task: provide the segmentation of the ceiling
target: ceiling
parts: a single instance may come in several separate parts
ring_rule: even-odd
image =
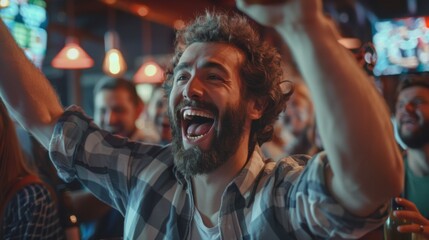
[[[55,5],[54,8],[57,14],[70,14],[70,6],[74,7],[74,15],[79,22],[82,18],[91,18],[91,19],[108,15],[110,9],[115,9],[122,12],[154,22],[168,26],[172,28],[177,20],[184,20],[185,22],[206,9],[210,9],[214,8],[218,9],[235,10],[235,0],[132,0],[47,0],[48,4]],[[429,4],[427,0],[323,0],[325,11],[335,19],[340,25],[363,24],[373,17],[380,19],[409,16],[412,15],[424,15],[428,14],[429,8]]]
[[[94,58],[95,62],[101,64],[104,55],[103,40],[104,33],[110,29],[114,29],[118,32],[121,39],[121,46],[128,61],[137,66],[136,59],[146,54],[162,54],[171,53],[174,39],[174,27],[180,19],[185,22],[207,9],[235,10],[235,0],[46,0],[48,4],[49,23],[48,27],[49,37],[47,59],[60,50],[64,44],[64,37],[71,34],[76,35]],[[429,0],[323,0],[324,9],[327,14],[331,16],[338,26],[343,36],[360,38],[363,42],[371,41],[371,21],[378,19],[396,18],[397,17],[429,15]]]
[[[207,9],[218,9],[235,11],[235,0],[45,0],[47,4],[48,20],[48,46],[42,69],[59,93],[61,100],[64,104],[73,103],[73,98],[68,98],[75,92],[75,99],[84,99],[83,106],[87,110],[92,108],[92,88],[94,83],[103,76],[102,64],[105,53],[104,44],[104,34],[109,30],[116,30],[120,37],[120,48],[128,65],[128,71],[125,77],[130,78],[138,69],[145,57],[155,57],[164,56],[165,60],[173,51],[173,44],[175,35],[174,26],[177,20],[187,21]],[[397,17],[429,15],[429,0],[323,0],[324,10],[335,21],[344,37],[356,37],[365,42],[371,40],[371,21]],[[64,46],[66,37],[72,35],[77,37],[82,47],[94,60],[95,64],[92,68],[78,72],[82,91],[81,98],[79,87],[69,76],[75,76],[76,72],[65,71],[52,68],[50,63],[53,58]],[[282,42],[273,30],[260,27],[261,34],[281,50],[287,66],[292,66],[288,52],[282,48]],[[70,91],[70,85],[74,89]]]

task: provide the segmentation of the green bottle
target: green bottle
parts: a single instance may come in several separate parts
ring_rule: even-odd
[[[412,223],[411,222],[407,220],[400,220],[393,215],[393,211],[397,210],[401,210],[404,208],[403,207],[397,204],[395,200],[396,199],[392,199],[390,204],[389,213],[388,219],[386,221],[384,225],[384,239],[387,240],[412,240],[412,234],[410,233],[401,233],[397,231],[397,227],[401,225],[404,225]]]

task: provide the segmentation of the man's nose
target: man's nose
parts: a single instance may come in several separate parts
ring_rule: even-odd
[[[197,77],[192,77],[186,84],[185,88],[183,91],[183,97],[190,100],[193,99],[198,99],[202,97],[204,90],[202,89],[204,89],[202,81]]]
[[[414,112],[415,110],[415,105],[413,103],[409,102],[410,103],[406,103],[404,107],[404,110],[407,112]]]

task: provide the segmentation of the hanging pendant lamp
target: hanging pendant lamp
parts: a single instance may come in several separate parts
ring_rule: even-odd
[[[122,54],[119,50],[119,37],[116,31],[111,30],[105,33],[105,48],[106,54],[103,63],[103,71],[108,75],[114,77],[121,77],[126,72],[127,68],[126,63]]]
[[[51,63],[54,68],[63,69],[84,69],[92,67],[94,63],[93,59],[80,47],[76,38],[72,37],[68,37],[66,41],[66,45],[64,47],[54,58]]]

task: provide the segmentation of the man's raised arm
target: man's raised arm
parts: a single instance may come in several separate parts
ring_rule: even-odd
[[[390,198],[400,193],[402,189],[403,169],[401,156],[395,142],[387,108],[382,98],[372,85],[351,54],[337,42],[332,25],[322,12],[322,0],[286,0],[282,3],[274,6],[250,5],[246,4],[244,0],[237,0],[237,7],[263,25],[272,26],[280,33],[290,49],[301,74],[308,85],[314,101],[317,120],[321,137],[329,160],[330,166],[326,172],[327,185],[332,195],[347,209],[356,215],[365,216],[373,212]]]
[[[46,78],[27,58],[22,51],[17,45],[4,23],[0,19],[0,95],[3,100],[15,118],[17,120],[40,141],[46,149],[48,146],[55,122],[62,113],[63,109],[54,90]]]

